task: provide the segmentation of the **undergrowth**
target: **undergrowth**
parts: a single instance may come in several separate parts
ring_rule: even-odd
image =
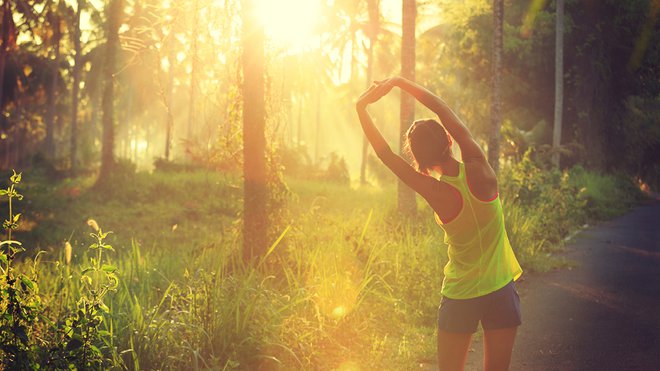
[[[419,216],[402,219],[395,211],[395,187],[352,187],[340,182],[287,179],[288,192],[266,256],[255,265],[244,265],[239,249],[240,182],[236,176],[196,171],[130,175],[131,181],[111,189],[92,189],[90,179],[68,179],[53,185],[38,177],[24,187],[27,198],[32,200],[20,218],[26,226],[10,229],[40,248],[24,252],[29,258],[12,262],[13,281],[3,277],[3,312],[10,300],[35,308],[13,322],[3,316],[3,341],[15,348],[1,348],[5,359],[12,349],[28,364],[51,360],[84,368],[147,369],[408,369],[435,357],[435,319],[446,252],[440,228],[434,224],[430,208],[421,204]],[[500,188],[509,237],[526,272],[553,268],[552,253],[560,248],[566,235],[594,218],[607,218],[624,211],[638,200],[637,192],[623,180],[577,168],[562,172],[542,167],[527,156],[518,164],[502,169]],[[118,236],[95,230],[93,244],[88,246],[85,230],[90,217],[118,232]],[[22,246],[3,242],[3,275],[7,276],[10,249]],[[14,326],[22,326],[24,331],[9,331]]]

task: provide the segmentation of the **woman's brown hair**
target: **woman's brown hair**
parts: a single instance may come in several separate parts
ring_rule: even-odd
[[[413,158],[416,169],[422,173],[427,174],[432,167],[439,164],[448,158],[451,152],[449,149],[450,143],[446,130],[440,123],[433,119],[422,119],[414,122],[406,132],[405,146]]]

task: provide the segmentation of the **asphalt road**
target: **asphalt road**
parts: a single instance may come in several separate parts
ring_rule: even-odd
[[[517,285],[522,300],[523,324],[519,329],[510,370],[660,370],[660,199],[655,199],[614,220],[583,230],[567,246],[565,257],[573,262],[575,266],[547,273],[530,275]],[[482,342],[478,340],[472,344],[465,370],[482,370]]]

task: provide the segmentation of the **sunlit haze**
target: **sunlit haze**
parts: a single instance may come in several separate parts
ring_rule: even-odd
[[[260,21],[264,26],[266,37],[273,43],[273,47],[284,49],[288,53],[297,53],[318,43],[317,25],[319,21],[320,13],[319,4],[318,0],[281,0],[277,1],[267,0],[257,0],[257,15]]]

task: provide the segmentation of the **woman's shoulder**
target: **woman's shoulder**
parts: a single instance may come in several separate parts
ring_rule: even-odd
[[[465,178],[470,191],[478,200],[491,200],[498,192],[498,187],[497,178],[493,168],[489,165],[487,161],[468,161],[464,163],[465,173]]]

